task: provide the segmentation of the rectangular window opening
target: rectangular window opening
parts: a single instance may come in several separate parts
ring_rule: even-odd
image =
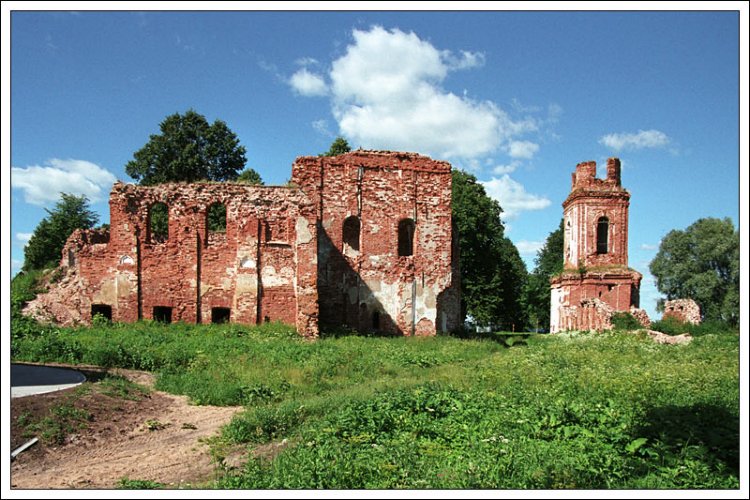
[[[172,323],[172,307],[158,306],[153,307],[153,320],[158,322],[165,323]]]
[[[214,307],[211,311],[211,322],[216,324],[227,323],[230,321],[230,316],[231,312],[230,308],[218,307]]]
[[[110,321],[112,320],[112,308],[110,305],[102,304],[91,304],[91,315],[92,321],[96,315],[100,315]]]

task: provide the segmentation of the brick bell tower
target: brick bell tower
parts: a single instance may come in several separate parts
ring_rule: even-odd
[[[563,203],[564,215],[564,268],[561,274],[551,279],[551,304],[550,331],[554,333],[565,330],[601,330],[611,328],[610,317],[613,312],[637,310],[639,303],[639,291],[642,275],[628,267],[628,211],[630,195],[621,185],[621,164],[618,158],[609,158],[607,162],[607,175],[605,179],[596,179],[596,161],[579,163],[572,175],[572,191]]]

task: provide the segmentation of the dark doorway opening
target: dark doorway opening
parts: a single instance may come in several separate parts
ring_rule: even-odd
[[[91,304],[91,315],[92,321],[96,315],[100,315],[110,321],[112,320],[112,308],[110,305],[102,304]]]
[[[214,307],[211,311],[211,322],[219,324],[222,323],[228,323],[230,320],[230,308],[218,307]]]
[[[153,308],[153,320],[158,322],[167,323],[172,323],[172,308],[163,306],[157,306]]]

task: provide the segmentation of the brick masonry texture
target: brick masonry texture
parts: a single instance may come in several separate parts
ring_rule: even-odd
[[[110,195],[110,231],[75,231],[65,245],[60,263],[63,278],[27,306],[27,312],[41,319],[66,324],[89,323],[96,311],[124,323],[148,318],[206,324],[219,319],[248,325],[277,320],[294,325],[302,336],[318,337],[320,325],[407,335],[429,335],[457,328],[460,318],[457,245],[451,218],[451,166],[411,152],[357,151],[334,157],[300,157],[294,162],[290,186],[270,187],[231,183],[177,183],[148,187],[116,183]],[[162,241],[150,232],[150,213],[158,202],[168,206],[168,236]],[[207,217],[210,206],[219,204],[226,208],[226,229],[221,232],[210,232]]]
[[[679,321],[697,325],[701,323],[701,319],[700,308],[696,302],[691,299],[677,299],[675,300],[665,301],[664,308],[663,319],[673,318]]]
[[[572,176],[571,192],[563,204],[564,226],[564,268],[562,273],[551,280],[551,333],[567,330],[604,330],[612,328],[610,319],[614,312],[630,312],[646,327],[651,326],[647,314],[639,308],[639,292],[642,275],[628,267],[628,211],[630,195],[621,185],[619,158],[610,158],[607,162],[607,174],[605,179],[596,179],[596,163],[592,161],[578,164]]]

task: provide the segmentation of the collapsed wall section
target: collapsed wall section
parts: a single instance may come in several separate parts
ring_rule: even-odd
[[[110,195],[110,232],[106,243],[93,243],[94,232],[81,231],[69,239],[63,251],[62,267],[66,269],[67,291],[52,289],[70,312],[67,318],[52,318],[62,323],[89,322],[93,312],[108,313],[112,320],[128,322],[144,319],[198,323],[223,322],[257,323],[277,320],[296,325],[301,334],[317,336],[317,255],[315,210],[303,192],[295,188],[253,186],[225,183],[168,184],[146,187],[116,183]],[[156,231],[157,214],[167,231]],[[212,209],[216,220],[209,224],[209,213]]]

